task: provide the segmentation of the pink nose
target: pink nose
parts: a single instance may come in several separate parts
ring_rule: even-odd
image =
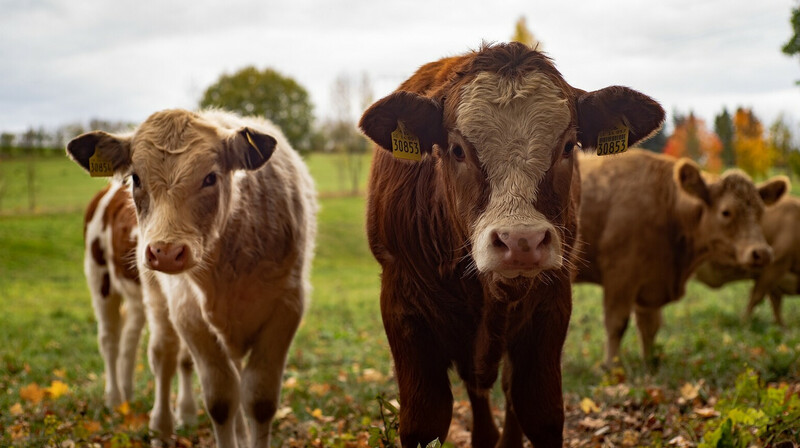
[[[542,263],[546,258],[552,237],[549,230],[541,230],[533,231],[522,229],[508,230],[510,229],[500,229],[492,233],[493,248],[501,257],[502,262],[505,267],[512,268],[534,268]]]
[[[146,257],[148,266],[152,269],[168,273],[177,273],[184,270],[188,257],[188,246],[181,244],[175,244],[159,242],[147,246]]]

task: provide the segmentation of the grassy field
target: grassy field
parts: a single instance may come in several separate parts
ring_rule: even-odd
[[[10,193],[24,192],[25,162],[1,162],[6,186],[0,226],[0,392],[0,446],[58,446],[62,441],[113,447],[148,446],[147,413],[152,403],[153,383],[143,348],[140,353],[135,400],[127,407],[110,411],[102,406],[103,368],[96,342],[96,325],[82,273],[82,208],[104,181],[90,178],[66,159],[47,159],[37,167],[37,213],[26,213],[26,201]],[[570,446],[600,446],[604,443],[661,446],[679,437],[691,447],[699,441],[712,420],[692,413],[699,406],[711,407],[735,392],[736,377],[750,369],[766,382],[797,384],[800,377],[800,299],[785,300],[784,318],[788,325],[784,330],[774,325],[767,304],[758,308],[752,321],[743,325],[740,320],[750,286],[742,282],[716,291],[692,282],[684,299],[665,308],[665,325],[658,337],[659,368],[652,373],[639,360],[638,340],[631,326],[622,347],[627,374],[601,369],[603,338],[601,291],[594,285],[577,285],[570,331],[564,354],[564,382],[568,406],[567,440]],[[339,178],[341,164],[334,156],[312,155],[308,162],[322,194],[319,235],[314,266],[312,303],[291,350],[273,442],[274,446],[367,446],[370,434],[390,439],[391,415],[382,420],[378,394],[392,401],[396,396],[388,345],[381,325],[378,301],[379,269],[367,250],[363,228],[364,198],[341,194],[350,187]],[[466,395],[456,380],[456,401],[451,441],[460,446],[469,432]],[[178,446],[207,446],[213,442],[207,417],[202,415],[197,427],[184,430],[172,441]],[[579,404],[589,397],[598,408],[585,413]],[[496,404],[502,406],[501,394],[495,390]],[[365,159],[362,180],[368,170]],[[687,394],[687,384],[696,392]]]

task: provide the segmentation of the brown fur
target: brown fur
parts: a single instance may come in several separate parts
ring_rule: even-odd
[[[367,231],[370,248],[382,267],[381,306],[383,321],[394,359],[400,395],[400,435],[404,448],[446,437],[452,411],[452,398],[447,370],[454,365],[467,387],[473,409],[473,447],[495,446],[499,438],[491,413],[487,392],[496,379],[501,358],[505,359],[503,383],[507,402],[505,428],[498,446],[521,446],[523,433],[538,447],[561,446],[564,414],[561,392],[560,356],[571,312],[570,276],[577,230],[577,208],[580,191],[578,168],[573,155],[564,152],[564,142],[576,142],[578,130],[578,97],[586,92],[569,87],[546,57],[520,44],[485,46],[478,51],[424,65],[393,94],[375,103],[365,113],[359,126],[378,144],[372,163],[368,193]],[[541,73],[560,89],[572,121],[552,151],[551,163],[538,185],[519,185],[519,189],[538,189],[533,207],[556,231],[564,263],[531,277],[503,278],[494,272],[479,272],[472,257],[471,236],[475,225],[490,204],[491,187],[480,158],[485,148],[478,148],[456,126],[462,90],[481,73],[492,73],[500,79],[524,79],[533,72]],[[387,150],[392,147],[389,135],[400,120],[419,140],[424,156],[420,162],[397,161]],[[464,159],[455,156],[453,146],[464,148]],[[659,107],[651,100],[641,108]],[[595,144],[587,139],[586,148]]]
[[[711,287],[719,287],[729,282],[742,279],[755,279],[749,301],[744,314],[744,319],[749,319],[755,306],[762,302],[765,295],[769,295],[775,321],[780,325],[784,325],[781,313],[783,295],[795,295],[800,294],[800,224],[800,198],[786,196],[774,205],[766,207],[761,223],[767,243],[773,248],[773,261],[762,268],[751,269],[711,262],[705,263],[698,268],[696,278]]]
[[[604,307],[607,336],[606,363],[612,364],[618,361],[619,346],[631,313],[635,311],[645,359],[651,358],[654,338],[661,324],[661,307],[683,296],[687,279],[701,262],[708,259],[724,260],[730,263],[757,263],[755,254],[769,256],[758,221],[765,207],[753,182],[741,173],[733,172],[707,182],[696,167],[684,159],[677,161],[673,158],[633,149],[618,156],[582,158],[582,204],[580,213],[583,253],[577,280],[602,284],[604,292]]]

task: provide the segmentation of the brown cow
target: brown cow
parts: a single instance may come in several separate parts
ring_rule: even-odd
[[[130,176],[132,195],[139,227],[137,262],[145,294],[146,311],[151,329],[150,359],[156,378],[156,398],[150,426],[163,433],[172,431],[172,419],[168,405],[169,382],[175,371],[180,338],[189,347],[200,377],[206,405],[219,447],[269,447],[270,428],[279,400],[281,381],[288,350],[305,308],[316,223],[316,193],[307,168],[277,127],[262,118],[244,118],[220,111],[165,110],[153,114],[130,136],[119,136],[97,131],[74,138],[67,147],[70,156],[87,170]],[[253,437],[249,437],[244,417],[248,418]]]
[[[687,279],[701,262],[712,259],[738,265],[761,266],[769,262],[772,252],[764,239],[759,223],[765,205],[777,201],[786,190],[785,182],[772,182],[757,188],[745,174],[735,170],[707,183],[698,167],[688,159],[681,160],[640,150],[632,150],[623,154],[604,158],[588,157],[581,160],[582,195],[580,216],[583,259],[579,264],[577,280],[602,284],[605,325],[607,334],[606,365],[618,363],[620,342],[634,311],[645,360],[651,360],[653,343],[662,321],[660,308],[683,297]]]
[[[480,50],[424,65],[395,92],[373,104],[363,115],[359,126],[378,146],[372,163],[368,195],[367,230],[370,248],[382,267],[381,306],[383,322],[394,359],[400,397],[400,436],[404,448],[447,438],[453,400],[447,371],[453,364],[467,387],[474,415],[472,446],[494,447],[499,438],[489,405],[489,389],[497,377],[499,359],[505,355],[503,382],[508,407],[500,446],[521,446],[523,433],[538,447],[561,447],[564,418],[560,361],[571,310],[571,271],[575,249],[579,179],[573,149],[579,144],[586,148],[595,147],[599,132],[626,123],[630,143],[645,138],[663,122],[663,109],[649,97],[624,87],[610,87],[589,93],[568,85],[547,57],[520,43],[484,46]],[[418,162],[393,157],[392,148],[421,155]]]
[[[129,189],[117,179],[113,179],[108,185],[95,195],[87,208],[84,223],[85,251],[84,268],[98,326],[98,340],[105,367],[105,402],[108,407],[113,408],[124,402],[132,399],[136,355],[141,334],[145,321],[145,308],[143,302],[143,294],[136,262],[136,248],[138,236],[138,225]],[[177,407],[179,425],[191,425],[196,419],[196,406],[192,391],[192,363],[189,353],[182,346]]]
[[[773,250],[773,261],[764,267],[753,269],[745,269],[738,266],[712,262],[705,263],[698,268],[695,278],[711,287],[719,287],[728,282],[743,279],[751,279],[755,280],[744,316],[745,321],[751,317],[753,309],[764,300],[764,295],[769,295],[776,324],[783,326],[784,322],[781,315],[782,298],[784,294],[795,295],[800,293],[800,199],[787,195],[773,205],[766,207],[761,223],[766,240]],[[788,179],[780,178],[784,180],[788,184]]]

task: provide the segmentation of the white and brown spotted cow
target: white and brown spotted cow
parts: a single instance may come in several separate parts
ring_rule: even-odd
[[[84,269],[97,320],[99,345],[105,366],[105,401],[108,407],[115,407],[132,397],[135,362],[138,345],[145,320],[139,276],[135,263],[136,233],[136,217],[130,204],[130,193],[118,182],[112,182],[98,193],[91,201],[86,211],[84,223],[85,250]],[[125,312],[120,312],[124,303]]]
[[[84,268],[98,325],[98,340],[105,367],[105,404],[112,408],[132,398],[136,356],[145,318],[142,289],[136,262],[136,251],[138,228],[134,207],[129,188],[117,179],[113,179],[110,183],[95,195],[87,208],[84,223],[85,251]],[[192,361],[187,351],[181,350],[178,401],[178,419],[181,424],[190,424],[196,419],[196,407],[191,388]]]
[[[279,399],[282,376],[288,350],[302,316],[309,290],[309,271],[316,228],[316,198],[312,179],[301,159],[274,124],[257,118],[243,118],[219,111],[166,110],[153,114],[130,136],[119,136],[97,131],[80,136],[70,142],[67,149],[71,157],[88,171],[99,163],[120,176],[129,176],[139,227],[137,263],[145,292],[145,304],[151,330],[150,359],[156,379],[156,398],[150,427],[161,432],[172,432],[173,426],[168,404],[170,380],[175,370],[180,336],[190,349],[200,377],[206,405],[219,447],[269,446],[270,427]],[[251,435],[243,417],[249,418]]]

